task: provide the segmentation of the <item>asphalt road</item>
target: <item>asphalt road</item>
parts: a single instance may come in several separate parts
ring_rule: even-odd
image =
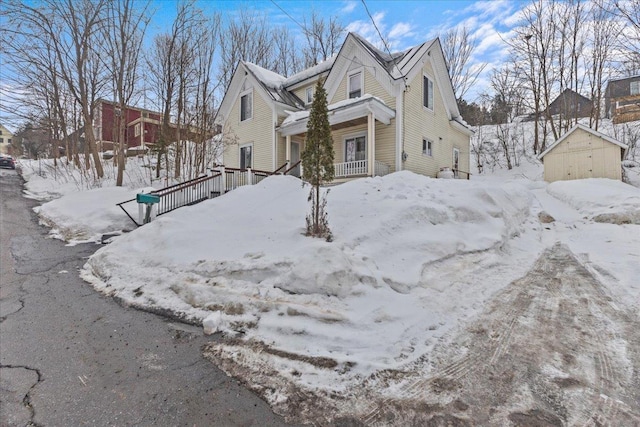
[[[92,244],[67,247],[61,242],[46,237],[47,230],[38,225],[32,207],[38,203],[21,197],[22,180],[13,170],[0,170],[0,426],[80,426],[87,425],[110,426],[151,425],[174,426],[273,426],[286,425],[283,420],[272,412],[267,404],[202,357],[201,346],[216,338],[204,336],[199,328],[183,324],[155,315],[120,306],[117,302],[96,292],[78,277],[78,270],[98,246]]]

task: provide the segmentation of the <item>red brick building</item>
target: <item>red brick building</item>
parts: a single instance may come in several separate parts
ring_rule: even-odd
[[[122,114],[125,119],[125,139],[127,148],[140,147],[144,148],[157,142],[160,135],[161,125],[161,113],[139,108],[127,106],[122,112],[115,103],[104,100],[99,100],[95,116],[93,127],[97,145],[100,151],[113,150],[117,134],[117,123],[116,116]]]

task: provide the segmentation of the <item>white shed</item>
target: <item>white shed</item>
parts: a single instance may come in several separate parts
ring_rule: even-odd
[[[577,179],[592,178],[606,178],[622,180],[622,169],[621,162],[628,147],[624,144],[608,136],[578,123],[537,157],[544,163],[544,179],[548,182]]]

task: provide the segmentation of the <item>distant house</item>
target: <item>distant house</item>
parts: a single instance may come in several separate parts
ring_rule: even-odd
[[[624,157],[627,146],[608,136],[578,123],[537,157],[544,163],[544,178],[546,182],[590,178],[606,178],[622,180],[622,169],[621,162]]]
[[[13,133],[8,130],[7,128],[0,124],[0,154],[6,154],[10,155],[13,154],[11,145],[13,138]]]
[[[640,120],[640,75],[620,79],[610,80],[607,85],[605,92],[606,116],[612,119],[613,123],[623,123],[631,121]]]
[[[221,103],[216,119],[226,133],[232,134],[237,144],[227,146],[224,153],[225,166],[273,171],[284,165],[293,166],[298,162],[304,149],[306,131],[316,83],[321,79],[326,90],[335,157],[335,175],[337,181],[366,176],[378,176],[401,170],[407,170],[435,177],[442,168],[452,168],[456,176],[468,178],[470,151],[470,137],[473,132],[463,120],[459,112],[439,40],[435,39],[403,51],[389,54],[376,48],[359,35],[350,32],[336,57],[287,78],[247,62],[240,62]]]
[[[157,142],[160,135],[162,113],[139,108],[128,106],[122,112],[116,103],[111,102],[104,100],[99,100],[96,110],[93,126],[94,133],[99,151],[113,150],[115,145],[117,130],[117,123],[116,119],[117,115],[122,115],[125,119],[125,139],[127,148],[138,147],[144,148]]]
[[[590,117],[593,107],[592,101],[584,96],[570,89],[566,89],[548,106],[549,113],[552,115],[561,115],[567,118],[573,118]]]

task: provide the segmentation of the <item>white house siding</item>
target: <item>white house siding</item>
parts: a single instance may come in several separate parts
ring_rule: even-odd
[[[606,178],[622,180],[621,166],[621,147],[611,143],[597,136],[578,128],[544,156],[544,179],[549,182],[564,180],[591,178]]]
[[[384,163],[389,166],[391,172],[395,172],[395,153],[396,127],[395,118],[392,119],[389,125],[376,121],[375,133],[376,137],[375,155],[375,159]]]
[[[253,88],[253,117],[249,120],[240,123],[240,96],[238,96],[232,108],[227,122],[230,126],[230,130],[235,134],[238,144],[229,146],[225,149],[224,156],[224,162],[227,167],[239,167],[239,154],[240,146],[251,143],[253,144],[253,150],[252,152],[254,169],[270,171],[273,169],[273,151],[272,146],[274,129],[272,108],[262,97],[257,89]]]
[[[310,87],[314,87],[315,89],[315,82],[314,81],[313,83],[303,86],[294,90],[293,93],[301,100],[305,103],[306,103],[306,89]]]
[[[383,100],[387,106],[395,110],[395,97],[388,93],[376,79],[375,77],[368,68],[361,68],[364,72],[364,81],[363,94],[370,94]],[[336,92],[333,97],[328,103],[331,104],[347,99],[347,89],[348,73],[343,76],[343,77]],[[377,72],[383,72],[378,70]]]
[[[395,171],[395,119],[392,119],[390,125],[386,125],[380,122],[376,121],[375,134],[376,132],[376,159],[385,163],[390,166],[391,171]],[[395,97],[389,94],[376,79],[369,69],[365,67],[362,69],[364,73],[364,82],[363,93],[375,96],[383,100],[390,108],[395,109],[396,103]],[[336,162],[344,162],[344,148],[343,141],[345,136],[367,130],[367,124],[354,127],[333,132]],[[347,89],[348,73],[343,77],[335,94],[329,102],[331,104],[347,99]]]
[[[435,79],[435,75],[430,64],[426,63],[420,73],[409,83],[409,89],[405,94],[405,113],[404,151],[408,157],[403,167],[408,170],[435,178],[441,167],[453,167],[453,149],[458,148],[460,152],[459,169],[465,171],[469,171],[469,137],[460,131],[454,129],[450,123],[441,93]],[[434,82],[434,107],[433,111],[426,109],[423,105],[423,72]],[[433,142],[432,157],[422,154],[422,142],[425,137]]]

